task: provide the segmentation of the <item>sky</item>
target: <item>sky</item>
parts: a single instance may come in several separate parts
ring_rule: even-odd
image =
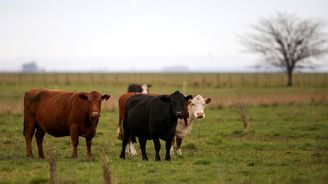
[[[257,55],[246,53],[237,36],[251,31],[250,25],[255,23],[261,18],[275,15],[276,11],[295,13],[301,17],[308,18],[317,18],[328,22],[328,0],[322,0],[216,0],[97,0],[93,1],[81,0],[0,0],[0,71],[20,71],[23,63],[36,62],[39,67],[46,71],[125,71],[129,72],[140,71],[161,71],[175,68],[192,71],[237,71],[252,70],[258,62]],[[327,57],[321,59],[327,61]]]

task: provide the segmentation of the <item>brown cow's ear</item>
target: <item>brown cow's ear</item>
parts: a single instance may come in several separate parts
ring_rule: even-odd
[[[80,93],[79,96],[80,99],[84,100],[88,100],[88,98],[87,93]]]
[[[166,95],[162,95],[160,98],[162,101],[167,102],[170,100],[170,96]]]
[[[191,97],[193,96],[189,95],[185,97],[185,100],[188,101],[193,98]]]
[[[206,105],[207,104],[211,102],[211,98],[207,98],[205,101]]]
[[[110,97],[111,96],[106,94],[102,96],[101,99],[104,100],[108,100]]]
[[[148,88],[152,87],[152,85],[148,84],[147,85]]]

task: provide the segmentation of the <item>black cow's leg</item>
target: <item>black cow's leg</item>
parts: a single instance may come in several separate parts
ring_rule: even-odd
[[[168,140],[166,142],[166,153],[165,160],[170,161],[171,159],[170,154],[170,150],[172,143],[172,139]]]
[[[43,140],[45,133],[40,127],[37,127],[37,130],[35,135],[38,148],[38,153],[40,158],[44,159],[45,158],[43,150]]]
[[[92,138],[86,138],[87,151],[87,155],[89,158],[92,157],[91,147],[92,143]]]
[[[176,137],[177,152],[178,155],[182,155],[181,146],[182,142],[182,138],[178,137]]]
[[[71,131],[71,137],[73,150],[72,151],[72,156],[75,160],[77,157],[77,148],[79,141],[79,139],[77,131]]]
[[[146,145],[147,139],[143,138],[139,138],[140,150],[141,148],[142,156],[143,161],[144,160],[148,160],[148,158],[146,152]]]
[[[130,135],[129,134],[128,132],[124,132],[124,136],[122,142],[122,148],[120,156],[121,159],[125,159],[125,149],[129,140]]]
[[[155,158],[156,161],[160,161],[160,157],[159,153],[161,146],[159,139],[160,138],[155,137],[157,138],[153,138],[154,145],[156,153]]]

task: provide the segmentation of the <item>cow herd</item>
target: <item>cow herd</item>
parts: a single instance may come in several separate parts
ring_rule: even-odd
[[[204,108],[211,101],[210,97],[205,99],[200,95],[193,96],[189,95],[186,96],[180,92],[176,91],[169,95],[155,94],[149,94],[149,89],[152,85],[141,84],[131,84],[128,88],[128,92],[122,95],[119,99],[119,117],[117,133],[117,137],[122,140],[122,147],[120,155],[120,159],[125,159],[125,153],[137,155],[137,152],[134,146],[137,137],[140,146],[141,154],[143,160],[148,160],[146,149],[146,144],[147,140],[152,140],[154,144],[156,161],[160,160],[160,156],[159,152],[161,147],[160,139],[164,140],[166,149],[165,160],[170,160],[172,154],[182,155],[181,147],[182,139],[191,132],[192,127],[194,120],[203,118],[205,117]],[[24,98],[24,128],[23,133],[26,143],[26,152],[28,157],[33,157],[31,142],[35,133],[39,157],[44,159],[43,144],[43,139],[46,132],[55,137],[70,136],[72,144],[72,157],[77,159],[77,147],[79,143],[79,136],[84,137],[86,141],[88,157],[92,156],[91,147],[93,137],[95,136],[101,110],[101,102],[109,99],[110,95],[92,91],[88,93],[82,92],[69,92],[56,90],[42,89],[33,89],[26,92]]]

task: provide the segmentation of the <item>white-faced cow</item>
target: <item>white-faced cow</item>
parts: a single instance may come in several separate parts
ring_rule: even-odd
[[[149,92],[149,88],[153,85],[147,84],[130,84],[128,87],[128,92],[137,92],[145,94],[148,94]]]
[[[175,151],[178,155],[182,155],[181,147],[182,139],[191,132],[193,123],[195,120],[204,118],[205,114],[204,109],[206,105],[207,104],[211,102],[211,99],[209,98],[204,99],[201,95],[196,95],[195,98],[194,96],[188,106],[188,111],[189,117],[187,123],[187,125],[184,120],[178,119],[178,125],[177,123],[175,138],[176,146],[174,146],[174,142],[173,142],[171,150],[171,154],[174,154]]]
[[[24,126],[23,135],[25,136],[27,152],[27,157],[33,157],[31,143],[34,133],[36,138],[38,149],[39,157],[44,159],[43,144],[42,144],[45,133],[47,133],[55,137],[70,136],[71,138],[73,148],[72,155],[73,158],[77,158],[77,148],[79,141],[79,136],[85,137],[87,148],[87,155],[91,157],[91,142],[96,133],[96,130],[100,115],[101,109],[101,101],[110,99],[110,95],[101,95],[99,92],[93,91],[89,93],[79,92],[71,92],[43,89],[34,89],[25,93],[24,102]]]
[[[161,146],[159,139],[166,141],[166,151],[165,160],[170,160],[170,150],[173,138],[174,138],[177,121],[178,118],[183,118],[184,114],[184,105],[191,97],[190,95],[186,97],[178,91],[177,91],[169,95],[161,95],[155,96],[139,94],[134,95],[129,98],[126,104],[125,111],[125,117],[123,123],[123,129],[124,133],[123,137],[121,155],[120,153],[120,158],[125,159],[125,148],[130,138],[135,136],[139,138],[139,142],[142,154],[142,160],[148,160],[146,152],[146,144],[147,140],[153,140],[156,153],[155,158],[156,161],[160,160],[159,150]]]

